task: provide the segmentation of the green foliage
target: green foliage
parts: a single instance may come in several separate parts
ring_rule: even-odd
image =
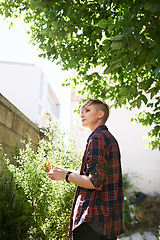
[[[160,99],[158,94],[160,89],[160,57],[160,4],[159,0],[131,0],[127,1],[111,0],[98,0],[94,1],[78,0],[40,1],[30,0],[3,0],[0,4],[0,13],[12,19],[19,15],[23,16],[25,22],[30,24],[31,44],[37,44],[42,51],[40,57],[47,57],[53,61],[55,60],[67,71],[69,68],[77,70],[77,76],[67,80],[66,84],[75,86],[77,91],[77,86],[81,86],[79,93],[84,94],[87,98],[92,97],[99,98],[103,100],[111,100],[115,107],[126,105],[130,110],[135,107],[140,108],[143,103],[147,108],[150,115],[159,115]],[[160,148],[160,125],[159,120],[152,118],[151,122],[141,115],[136,120],[146,126],[151,125],[151,131],[149,135],[151,138],[150,145],[153,149]],[[88,71],[97,66],[104,67],[100,74],[95,68],[92,73]]]
[[[21,239],[25,239],[26,235],[26,234],[29,229],[34,223],[34,221],[32,217],[32,207],[27,201],[24,194],[23,189],[17,189],[18,186],[16,186],[12,175],[8,170],[5,161],[6,156],[3,155],[1,158],[0,180],[0,234],[0,239],[14,239],[12,240]]]
[[[133,194],[134,186],[131,184],[129,176],[126,172],[126,174],[123,174],[123,178],[124,194],[124,214],[125,226],[127,230],[130,229],[135,226],[138,222],[137,220],[138,220],[136,216],[135,217],[134,206],[132,203],[130,196],[129,197],[129,192],[132,192]]]
[[[64,181],[53,181],[48,177],[47,173],[43,171],[44,166],[48,161],[60,166],[72,169],[76,169],[79,167],[81,158],[79,154],[75,151],[75,143],[72,139],[66,140],[66,134],[62,133],[57,127],[53,129],[48,129],[45,134],[46,138],[39,141],[38,149],[36,153],[31,149],[31,141],[28,142],[25,149],[20,149],[18,154],[15,158],[15,162],[14,164],[5,158],[1,159],[9,173],[10,178],[6,176],[4,184],[1,180],[0,188],[4,190],[2,190],[0,198],[5,200],[0,204],[2,212],[5,212],[1,216],[0,234],[2,235],[2,239],[7,239],[8,235],[12,239],[69,239],[68,234],[68,230],[70,218],[71,208],[75,191],[75,187],[73,184],[69,184]],[[4,175],[2,171],[1,179],[3,179]],[[7,218],[4,224],[4,218]],[[5,195],[6,199],[2,196]],[[2,211],[5,209],[6,207],[6,211]]]

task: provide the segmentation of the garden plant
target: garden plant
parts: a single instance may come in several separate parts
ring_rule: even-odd
[[[3,239],[56,239],[69,239],[68,234],[68,229],[70,218],[70,213],[75,190],[75,186],[73,184],[69,184],[64,181],[58,182],[50,180],[47,174],[47,168],[48,162],[71,169],[75,169],[79,168],[81,157],[75,150],[75,142],[70,139],[66,140],[66,134],[62,133],[57,127],[53,129],[48,129],[45,133],[45,138],[40,140],[36,154],[32,149],[31,144],[32,146],[31,140],[25,143],[25,149],[20,149],[18,154],[14,155],[14,161],[12,162],[4,156],[2,158],[1,165],[1,181],[0,188],[1,192],[0,197],[0,211],[3,213],[0,217],[0,238]]]

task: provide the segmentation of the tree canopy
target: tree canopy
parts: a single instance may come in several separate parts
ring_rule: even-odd
[[[107,99],[112,101],[115,107],[126,105],[130,110],[135,107],[140,108],[142,104],[145,106],[145,111],[140,112],[136,121],[145,126],[151,126],[151,131],[147,134],[150,138],[150,146],[153,149],[160,148],[160,111],[159,113],[160,101],[159,93],[160,87],[159,81],[160,77],[160,4],[159,0],[125,0],[121,1],[117,0],[60,0],[56,1],[52,0],[2,0],[0,4],[0,13],[11,20],[19,15],[23,16],[25,22],[30,24],[30,31],[32,43],[37,44],[42,51],[41,57],[47,57],[58,62],[64,70],[75,69],[77,73],[76,77],[73,77],[67,80],[66,84],[73,84],[76,88],[80,85],[79,92],[87,97],[93,97],[105,100]],[[101,72],[96,70],[97,65],[101,67]]]

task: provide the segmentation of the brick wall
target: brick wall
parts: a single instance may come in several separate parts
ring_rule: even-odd
[[[13,152],[13,148],[17,145],[21,148],[25,148],[21,140],[23,140],[27,139],[29,135],[32,140],[32,147],[35,151],[36,150],[38,143],[38,137],[40,133],[38,126],[37,126],[21,112],[10,102],[1,94],[0,95],[0,145],[1,143],[3,149],[3,153],[7,153],[8,157],[11,157],[11,152]]]

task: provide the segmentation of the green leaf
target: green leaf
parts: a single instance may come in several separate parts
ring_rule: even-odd
[[[122,87],[120,90],[120,95],[124,96],[125,95],[127,94],[128,90],[128,88],[126,87]]]
[[[134,50],[137,45],[137,42],[135,38],[132,36],[130,38],[129,37],[128,46],[131,51],[135,51]]]
[[[131,102],[131,104],[133,108],[137,106],[137,100],[135,100]],[[135,120],[135,119],[134,118],[134,120]]]
[[[142,96],[138,97],[137,102],[137,107],[140,108],[141,106],[141,97]]]
[[[119,61],[117,61],[117,62],[113,64],[113,62],[110,66],[110,69],[113,70],[116,68],[119,68],[121,66],[121,62]]]
[[[157,2],[146,2],[144,6],[144,9],[152,12],[155,12],[160,10],[160,3],[159,2],[155,3]]]
[[[124,37],[124,35],[118,35],[114,37],[111,39],[115,41],[122,40]]]
[[[98,27],[102,28],[103,29],[107,29],[105,28],[109,25],[108,24],[107,20],[103,19],[101,20],[97,23]]]
[[[107,21],[108,23],[108,32],[111,33],[113,28],[115,27],[114,23],[114,19],[110,17],[109,17]]]
[[[118,55],[117,55],[111,59],[111,63],[112,61],[113,63],[121,60],[126,54],[127,53],[123,53]]]
[[[115,50],[119,50],[122,49],[123,45],[124,47],[124,42],[122,41],[114,41],[113,43],[112,41],[111,48]]]
[[[114,25],[114,19],[111,17],[110,16],[107,20],[108,24],[110,25]]]
[[[147,104],[148,100],[146,96],[142,95],[141,98],[144,103]]]

